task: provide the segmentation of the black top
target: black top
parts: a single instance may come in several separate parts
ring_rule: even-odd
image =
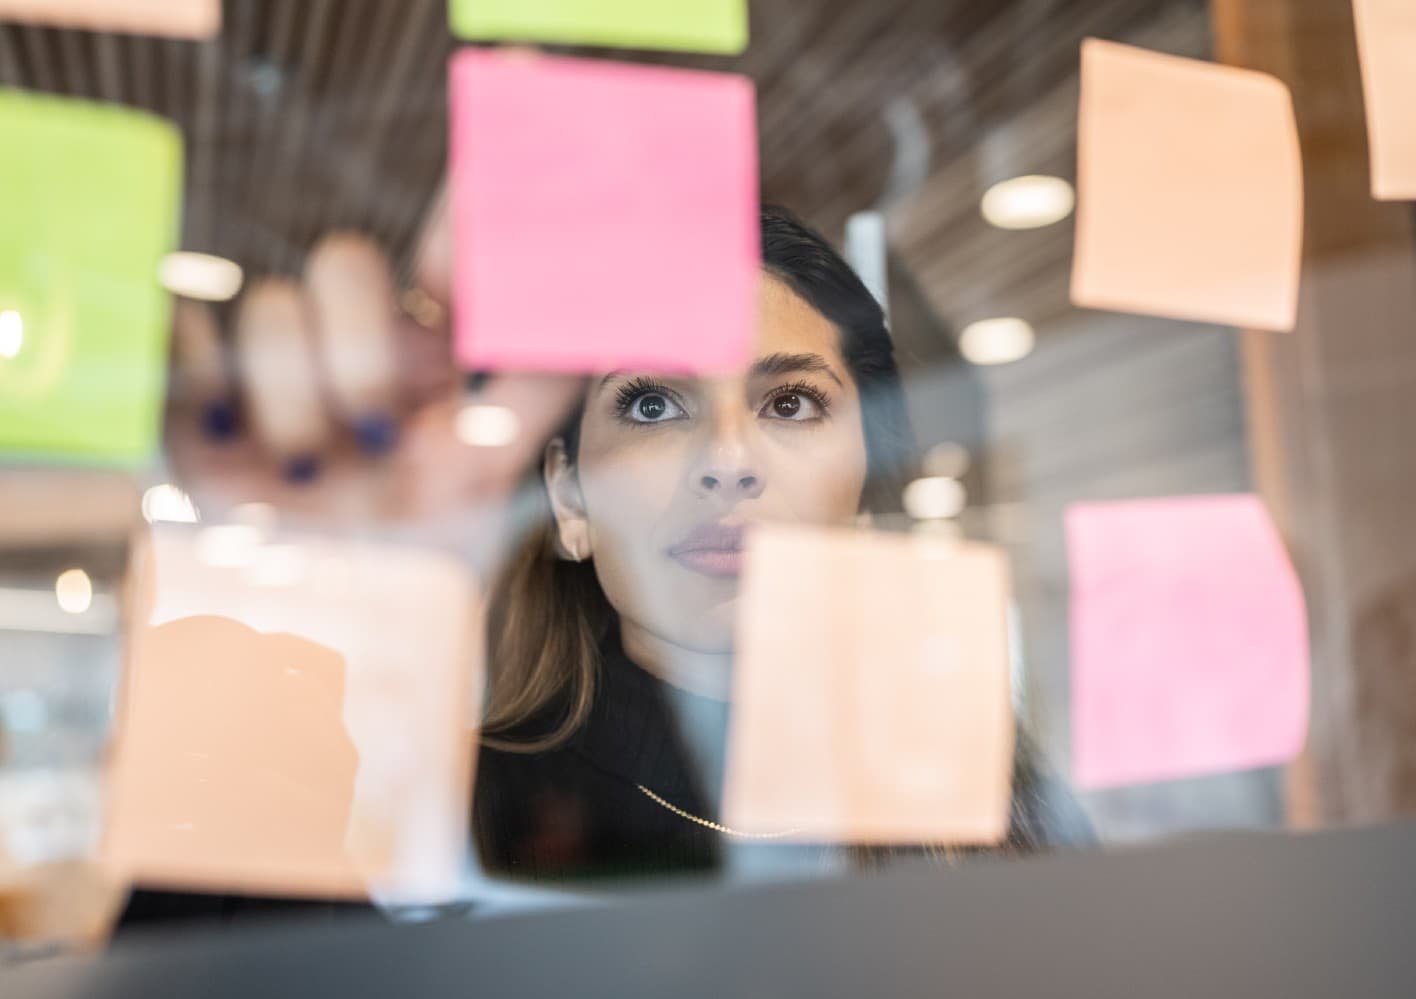
[[[615,637],[603,645],[595,699],[585,724],[558,748],[531,754],[483,748],[479,755],[473,813],[474,838],[483,868],[489,873],[529,879],[713,870],[721,861],[717,832],[680,816],[648,796],[642,787],[689,814],[716,822],[715,795],[689,750],[679,722],[690,717],[706,721],[720,760],[727,705],[678,691],[628,660]],[[539,726],[531,724],[520,735],[534,737]]]

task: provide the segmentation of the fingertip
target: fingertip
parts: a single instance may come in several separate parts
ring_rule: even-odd
[[[236,436],[239,429],[239,422],[236,410],[233,404],[224,400],[209,402],[202,408],[201,425],[204,435],[213,442],[223,443],[231,440]]]
[[[283,473],[285,479],[292,484],[303,485],[311,482],[319,476],[321,465],[319,458],[314,455],[300,455],[289,459],[284,466]]]
[[[372,455],[383,455],[394,449],[398,439],[398,427],[393,419],[383,414],[374,414],[360,418],[355,427],[355,435],[361,449],[366,453]]]

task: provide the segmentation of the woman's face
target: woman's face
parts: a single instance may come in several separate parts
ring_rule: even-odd
[[[624,622],[676,647],[710,653],[730,651],[744,531],[759,523],[842,524],[858,512],[867,472],[859,393],[842,355],[837,328],[778,280],[764,273],[759,290],[759,333],[755,359],[745,376],[708,380],[657,377],[633,372],[615,372],[591,383],[583,416],[577,466],[571,469],[553,455],[547,464],[548,483],[561,533],[581,557],[592,556],[599,583]],[[776,566],[771,571],[791,574],[793,566]]]

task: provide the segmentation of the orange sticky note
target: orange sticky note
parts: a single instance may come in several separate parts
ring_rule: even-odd
[[[1093,39],[1083,44],[1078,149],[1079,192],[1071,299],[1079,306],[1278,331],[1290,331],[1295,324],[1301,264],[1304,190],[1298,136],[1290,93],[1282,82],[1266,74],[1171,56]]]
[[[1302,591],[1282,544],[1258,496],[1242,494],[1079,504],[1067,510],[1066,523],[1071,580],[1072,710],[1073,771],[1078,785],[1092,788],[1197,776],[1282,763],[1299,753],[1306,733],[1309,694],[1306,614]]]
[[[98,31],[110,31],[200,39],[213,37],[220,30],[221,18],[220,0],[0,0],[0,19],[21,21]]]
[[[114,807],[105,848],[110,861],[138,882],[202,890],[309,896],[373,896],[392,901],[433,901],[453,895],[465,855],[470,759],[464,696],[477,660],[477,590],[459,565],[438,555],[371,544],[309,539],[263,540],[251,526],[196,529],[161,527],[135,569],[147,595],[127,666],[114,768]]]
[[[1010,578],[1001,552],[987,546],[858,531],[763,526],[750,537],[739,614],[738,647],[723,822],[735,829],[809,841],[877,843],[993,843],[1004,837],[1008,824],[1013,738],[1007,629]]]
[[[1411,111],[1416,89],[1416,4],[1409,0],[1353,0],[1367,117],[1373,195],[1380,200],[1416,200],[1416,118]]]

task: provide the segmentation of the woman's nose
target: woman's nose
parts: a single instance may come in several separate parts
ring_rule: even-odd
[[[731,501],[755,498],[761,494],[765,486],[762,470],[752,456],[748,443],[744,438],[750,429],[737,420],[722,421],[715,427],[712,439],[706,443],[704,452],[691,473],[693,487],[704,497],[712,496]]]

